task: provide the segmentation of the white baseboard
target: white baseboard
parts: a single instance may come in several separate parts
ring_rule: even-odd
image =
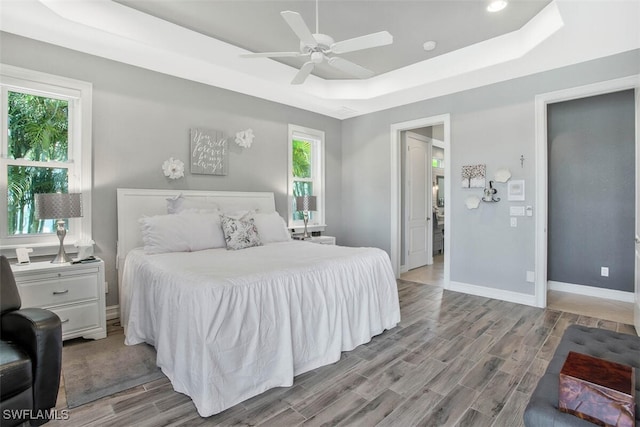
[[[106,307],[106,320],[111,320],[116,319],[120,317],[120,306],[118,305],[112,305],[114,306],[110,306]]]
[[[635,301],[633,292],[628,292],[608,289],[590,286],[553,281],[548,281],[548,289],[556,291],[571,293],[613,300],[632,303]]]
[[[401,265],[400,268],[400,273],[403,274],[409,271],[408,267],[405,263],[405,265]]]
[[[450,281],[447,289],[458,292],[495,299],[510,302],[532,306],[537,307],[535,295],[530,295],[499,289],[458,282]]]

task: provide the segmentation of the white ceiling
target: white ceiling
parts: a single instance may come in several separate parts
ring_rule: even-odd
[[[121,0],[117,3],[110,0],[0,0],[0,30],[176,76],[286,104],[342,119],[614,54],[640,48],[640,0],[544,0],[534,1],[512,0],[506,9],[496,14],[486,13],[483,0],[408,1],[404,0],[321,0],[319,4],[320,31],[340,40],[387,29],[395,37],[392,45],[344,55],[348,59],[376,71],[376,76],[365,80],[348,79],[331,70],[321,69],[301,86],[289,85],[301,62],[280,62],[270,59],[242,59],[237,55],[248,52],[297,50],[297,39],[279,15],[280,10],[297,10],[311,29],[315,31],[315,5],[312,1],[222,0]],[[425,52],[421,46],[428,39],[439,43],[435,51]]]

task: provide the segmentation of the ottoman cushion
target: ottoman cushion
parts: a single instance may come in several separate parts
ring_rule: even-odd
[[[526,427],[550,427],[557,426],[592,427],[593,424],[569,414],[560,412],[558,408],[559,380],[559,374],[569,352],[573,351],[635,367],[636,383],[636,426],[640,427],[640,411],[638,407],[640,403],[640,337],[596,328],[592,328],[579,325],[572,325],[566,330],[546,371],[533,393],[524,414],[524,422]]]

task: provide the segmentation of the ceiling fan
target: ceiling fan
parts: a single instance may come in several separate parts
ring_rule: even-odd
[[[387,45],[393,43],[393,37],[388,31],[383,31],[341,41],[335,43],[332,37],[319,33],[318,24],[318,1],[316,0],[316,34],[311,32],[299,13],[291,11],[282,11],[281,15],[300,40],[300,50],[296,52],[269,52],[244,54],[239,56],[246,58],[268,57],[272,58],[285,57],[297,57],[308,58],[291,82],[291,84],[302,84],[313,70],[316,65],[325,61],[331,66],[351,76],[362,79],[372,77],[375,72],[335,55]]]

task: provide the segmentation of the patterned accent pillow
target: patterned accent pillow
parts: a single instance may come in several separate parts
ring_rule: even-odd
[[[261,246],[262,244],[256,227],[253,218],[245,220],[231,218],[225,215],[221,217],[222,228],[225,236],[227,250],[237,250],[255,246]]]

